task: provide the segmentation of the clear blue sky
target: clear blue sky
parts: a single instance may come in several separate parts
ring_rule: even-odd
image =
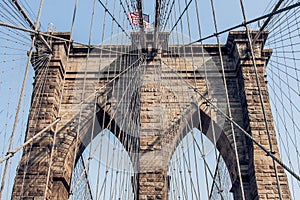
[[[70,31],[72,17],[75,0],[45,0],[44,7],[42,13],[41,20],[42,30],[46,31],[49,23],[53,23],[56,28],[56,31]],[[4,130],[6,128],[5,123],[11,128],[11,123],[15,109],[16,102],[11,103],[10,108],[8,102],[18,98],[18,93],[3,89],[6,83],[13,91],[18,91],[13,88],[20,88],[20,81],[16,81],[12,78],[17,74],[21,75],[16,79],[21,80],[23,72],[21,67],[22,63],[18,63],[13,69],[1,77],[2,87],[0,87],[5,95],[1,100],[2,104],[0,116],[8,121],[2,124],[1,129]],[[217,13],[217,21],[219,31],[226,29],[243,22],[242,15],[240,7],[239,0],[228,0],[221,3],[215,1],[215,5]],[[80,42],[87,43],[89,35],[92,8],[93,4],[93,0],[79,0],[79,4],[75,24],[73,39]],[[201,22],[203,33],[203,37],[210,35],[214,32],[211,10],[209,1],[199,1],[201,17]],[[264,11],[270,0],[245,0],[245,5],[247,17],[248,20],[255,18],[263,14]],[[92,43],[97,44],[101,43],[101,29],[103,25],[103,16],[104,10],[97,1],[97,8],[95,14]],[[152,23],[154,19],[154,14],[155,0],[144,0],[144,12],[150,15],[150,23]],[[28,82],[26,98],[24,102],[27,106],[30,102],[30,89],[33,75],[31,70],[31,77],[28,78]],[[39,5],[39,0],[30,0],[30,4],[33,11],[36,13]],[[196,30],[196,26],[193,26],[192,39],[198,39],[199,37]],[[26,124],[26,109],[24,109],[23,117],[21,119],[19,123]],[[110,38],[110,28],[107,28],[105,39]],[[222,42],[225,42],[227,35],[225,34],[221,36]],[[109,7],[111,11],[113,8],[113,1],[110,0]],[[22,57],[23,64],[26,59],[26,55]],[[251,28],[256,28],[257,24],[253,24]],[[196,21],[190,21],[193,25],[197,23]],[[19,129],[19,130],[25,132],[24,127]],[[208,41],[215,43],[215,39],[213,39]],[[107,21],[110,21],[110,17],[107,15]],[[18,143],[21,143],[21,139],[18,137]],[[109,26],[111,22],[107,22],[107,26]],[[11,110],[6,113],[6,109]],[[193,2],[191,6],[195,6]],[[114,30],[115,34],[118,30]],[[26,53],[25,48],[23,53]],[[8,114],[8,117],[4,116]]]

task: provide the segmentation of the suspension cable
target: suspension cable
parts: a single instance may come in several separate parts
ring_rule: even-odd
[[[34,45],[35,43],[36,37],[34,36],[32,40],[31,46],[29,52],[28,58],[23,81],[21,90],[18,103],[12,132],[9,144],[8,152],[10,152],[12,150],[13,146],[15,133],[17,126],[19,115],[24,94],[25,90],[25,86],[27,81],[28,71],[29,71],[30,63],[33,52]],[[0,190],[0,198],[1,200],[3,190],[4,188],[7,170],[9,166],[8,158],[5,162],[4,170],[3,172],[1,185]],[[38,26],[42,9],[43,4],[44,0],[41,0],[37,18],[36,20],[36,24],[35,31],[37,31]]]
[[[242,174],[240,164],[239,155],[236,140],[236,136],[234,128],[232,123],[230,121],[231,134],[232,132],[234,146],[234,150],[236,159],[238,174],[239,182],[241,191],[242,199],[245,200],[244,188],[243,183]],[[219,37],[220,36],[216,35],[216,39],[218,44],[218,50],[221,64],[222,72],[222,76],[225,90],[227,107],[228,111],[228,115],[230,119],[232,119],[231,108],[229,99],[228,90],[226,79],[225,71],[223,61],[221,48],[220,44]],[[218,31],[214,5],[214,0],[210,0],[211,4],[213,16],[214,23],[216,34]]]
[[[265,124],[265,128],[267,133],[269,143],[270,151],[273,152],[273,146],[270,133],[269,130],[269,126],[267,121],[265,107],[263,99],[263,96],[260,83],[260,80],[258,76],[256,63],[252,40],[249,27],[246,24],[245,26],[247,35],[250,51],[250,56],[252,60],[254,72],[255,73],[256,83],[258,88],[260,101],[263,115],[263,119]],[[281,189],[278,174],[276,164],[274,160],[273,161],[273,165],[276,178],[277,187],[278,191],[279,198],[282,199]],[[243,0],[240,0],[240,3],[243,16],[244,22],[246,22],[246,14],[245,12]],[[280,5],[279,3],[278,7]]]

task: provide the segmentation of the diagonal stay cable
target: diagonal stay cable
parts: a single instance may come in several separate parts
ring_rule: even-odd
[[[169,36],[177,25],[178,25],[179,21],[181,21],[181,19],[185,13],[188,9],[192,1],[193,0],[190,0],[188,4],[186,5],[185,9],[184,9],[179,17],[171,29],[169,33]]]
[[[29,29],[14,25],[5,23],[5,22],[0,21],[0,26],[1,26],[17,30],[19,30],[30,33],[38,35],[40,35],[55,39],[59,40],[60,41],[66,42],[70,42],[74,44],[81,45],[84,47],[90,47],[92,48],[104,50],[118,53],[134,55],[138,55],[137,54],[127,53],[117,51],[113,50],[112,50],[98,46],[92,45],[89,46],[89,45],[79,42],[75,41],[71,39],[67,39],[57,36],[53,35],[37,30],[36,31],[34,30]],[[128,34],[127,35],[128,37]]]
[[[239,183],[240,186],[242,199],[245,200],[245,196],[243,180],[241,168],[241,162],[239,157],[238,148],[236,140],[236,136],[237,137],[235,132],[234,127],[231,121],[230,122],[230,127],[233,140],[234,151],[236,160],[238,177]],[[220,62],[224,87],[226,96],[226,104],[228,115],[229,118],[232,119],[232,112],[230,103],[229,98],[227,82],[227,77],[226,77],[222,54],[222,52],[220,44],[220,40],[218,35],[216,35],[216,39],[218,46],[218,51]],[[211,5],[213,17],[215,32],[218,32],[218,28],[216,16],[216,12],[214,4],[214,0],[211,0]]]
[[[252,40],[250,29],[248,25],[245,25],[246,32],[250,51],[249,54],[251,58],[252,62],[253,70],[254,70],[256,83],[259,94],[259,97],[262,111],[264,124],[265,124],[265,131],[266,129],[269,145],[270,151],[273,152],[273,146],[271,136],[269,129],[269,124],[267,120],[266,110],[265,108],[264,99],[262,91],[262,86],[261,86],[257,68],[255,55],[254,52]],[[280,200],[282,199],[282,194],[279,180],[278,171],[276,165],[276,163],[273,159],[273,166],[276,179],[278,194]],[[244,22],[246,22],[246,15],[243,0],[240,0],[240,4]],[[260,29],[260,30],[256,36],[259,37],[259,35],[262,31],[262,29]],[[266,22],[268,23],[268,19],[270,19],[269,17]],[[254,42],[256,39],[258,38],[254,38]]]
[[[105,11],[106,12],[107,12],[112,19],[122,31],[130,40],[131,38],[131,37],[122,26],[117,20],[114,16],[106,6],[101,0],[98,0],[98,1],[104,9]],[[138,47],[134,42],[133,44],[137,47]]]
[[[39,28],[38,25],[34,24],[34,22],[30,19],[28,15],[24,10],[17,0],[12,0],[12,1],[17,8],[18,10],[22,15],[26,21],[28,23],[29,23],[31,29],[36,30]],[[42,35],[38,35],[39,39],[44,43],[50,52],[52,52],[52,49],[48,43]]]
[[[71,111],[69,111],[65,113],[65,114],[58,118],[46,127],[31,138],[24,143],[19,146],[13,150],[7,152],[6,156],[0,159],[0,164],[6,160],[14,156],[14,154],[29,144],[44,133],[46,131],[54,125],[58,123],[64,117],[68,115]],[[118,78],[123,74],[126,72],[139,61],[144,57],[142,56],[138,59],[124,70],[124,71],[121,72],[112,79],[105,84],[92,94],[82,101],[75,106],[74,109],[78,107],[89,100],[91,98],[96,96],[96,97],[100,94],[97,94],[98,92],[99,91],[107,86],[112,82]]]
[[[179,74],[175,71],[175,74],[185,82],[189,88],[193,89],[194,91],[195,92],[200,95],[200,97],[206,101],[206,103],[210,104],[214,109],[228,120],[241,131],[245,134],[245,136],[249,139],[262,150],[266,153],[266,156],[270,156],[274,161],[280,165],[286,170],[295,178],[299,181],[300,181],[300,176],[297,174],[285,164],[271,152],[263,145],[257,141],[243,128],[236,122],[230,118],[227,114],[210,100],[201,93],[198,89],[193,86]],[[170,68],[165,62],[163,62],[169,69],[174,71],[174,69]]]
[[[10,139],[8,150],[9,153],[12,150],[14,141],[15,133],[17,128],[18,120],[22,103],[24,94],[30,65],[30,61],[33,54],[34,43],[35,43],[36,38],[35,35],[32,39],[30,50],[29,50],[27,62],[24,74],[22,85],[18,102],[17,107],[16,113],[13,125],[12,133]],[[6,174],[10,164],[11,163],[7,160],[11,157],[7,157],[9,158],[5,159],[5,164],[3,172],[0,190],[0,200],[1,198],[5,183]],[[37,19],[36,23],[36,27],[35,31],[39,30],[38,29],[37,26],[39,22],[43,5],[44,0],[41,0],[40,3]]]
[[[126,9],[123,3],[122,4],[122,0],[120,0],[120,4],[123,10],[124,14],[125,16],[126,14],[126,17],[130,25],[132,30],[134,30],[134,28],[130,20],[128,15],[127,14]]]
[[[164,25],[163,30],[165,30],[166,26],[168,23],[172,10],[173,7],[175,3],[175,0],[173,0],[168,14],[167,18],[164,22]]]
[[[82,178],[84,174],[83,171],[80,177],[77,181],[77,182],[72,190],[73,191],[74,191]],[[108,123],[109,124],[105,126],[109,127],[110,126],[116,114],[115,112],[109,121]],[[96,153],[97,147],[93,150],[93,153],[91,153],[90,157],[91,158],[93,158],[95,153]],[[125,96],[126,93],[124,92],[122,95],[121,100],[123,100]],[[89,160],[86,166],[87,167],[89,167],[91,163],[90,162],[90,158]],[[126,89],[127,91],[130,87],[131,83],[127,85]],[[119,101],[118,106],[117,104],[117,108],[119,107],[122,101]],[[138,69],[135,71],[135,75],[137,73]],[[130,82],[131,82],[135,79],[131,79]],[[139,67],[141,66],[140,64]],[[72,191],[71,193],[73,193]]]
[[[269,17],[269,16],[276,15],[278,14],[289,10],[300,6],[300,2],[296,3],[281,9],[276,11],[277,12],[272,12],[268,14],[255,18],[249,21],[244,22],[240,24],[236,25],[226,29],[213,34],[199,39],[190,43],[185,45],[186,46],[188,46],[196,43],[199,42],[209,39],[216,36],[216,35],[220,35],[228,32],[235,29],[243,27],[246,25],[251,24],[253,23]]]

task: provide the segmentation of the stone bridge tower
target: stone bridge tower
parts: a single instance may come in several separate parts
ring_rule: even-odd
[[[232,183],[232,191],[236,200],[241,199],[241,193],[231,129],[228,128],[229,122],[225,121],[223,126],[219,125],[217,114],[211,114],[208,110],[209,105],[203,98],[211,99],[220,107],[224,106],[224,96],[218,96],[218,85],[223,85],[222,81],[206,82],[204,75],[204,64],[214,61],[220,71],[220,60],[218,52],[218,45],[202,45],[196,44],[186,48],[168,45],[166,33],[159,33],[156,38],[160,47],[153,47],[154,33],[147,33],[142,44],[136,49],[140,39],[139,33],[132,33],[132,45],[106,47],[111,51],[94,48],[90,51],[84,46],[76,46],[62,40],[53,39],[51,42],[53,54],[47,68],[46,75],[41,73],[42,68],[35,68],[36,73],[26,137],[26,141],[55,121],[59,121],[25,148],[18,168],[13,190],[12,199],[44,199],[45,190],[47,185],[46,198],[60,200],[69,198],[71,179],[74,168],[74,160],[77,161],[90,139],[94,137],[104,128],[109,128],[121,142],[130,155],[136,174],[134,178],[134,190],[136,199],[168,199],[169,177],[167,173],[170,160],[179,142],[186,134],[187,127],[201,127],[202,132],[210,139],[211,125],[219,134],[217,147],[227,166]],[[229,32],[227,43],[221,46],[233,119],[257,141],[268,147],[268,137],[266,133],[252,62],[248,55],[246,33],[241,31]],[[278,199],[276,180],[271,159],[238,129],[234,128],[241,168],[241,172],[246,199]],[[265,77],[265,69],[272,51],[264,48],[264,43],[268,34],[264,32],[256,44],[255,53],[261,87],[264,97],[268,124],[275,155],[279,156]],[[109,84],[111,80],[121,81],[135,80],[139,86],[128,91],[120,84],[117,89],[125,96],[124,105],[117,106],[121,97],[115,94],[116,89]],[[287,178],[283,169],[277,165],[283,199],[290,199]],[[121,127],[120,120],[125,114],[118,108],[129,105],[131,115],[126,124]],[[97,100],[96,115],[99,125],[92,124],[94,104],[88,104]],[[215,97],[211,98],[206,90],[206,84],[213,85]],[[70,39],[70,33],[51,33],[66,40]],[[110,73],[116,66],[121,75],[115,78]],[[164,77],[172,77],[173,82],[167,83],[173,87],[168,87]],[[207,75],[213,77],[220,72],[211,70]],[[44,86],[42,95],[38,88]],[[85,86],[85,94],[79,92]],[[51,147],[55,135],[55,147]],[[48,170],[51,163],[51,168],[48,181]],[[79,118],[81,122],[79,126],[76,122]],[[123,55],[113,52],[123,52]],[[36,108],[39,114],[35,116]],[[189,98],[191,93],[194,99]],[[98,62],[100,54],[101,62]],[[194,75],[196,79],[190,79]]]

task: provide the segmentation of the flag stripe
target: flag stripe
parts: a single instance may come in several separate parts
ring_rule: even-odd
[[[133,25],[139,25],[139,22],[140,18],[138,12],[131,12],[127,14],[129,15],[128,16],[130,20]],[[150,28],[149,17],[149,15],[143,14],[143,24],[145,28]]]

